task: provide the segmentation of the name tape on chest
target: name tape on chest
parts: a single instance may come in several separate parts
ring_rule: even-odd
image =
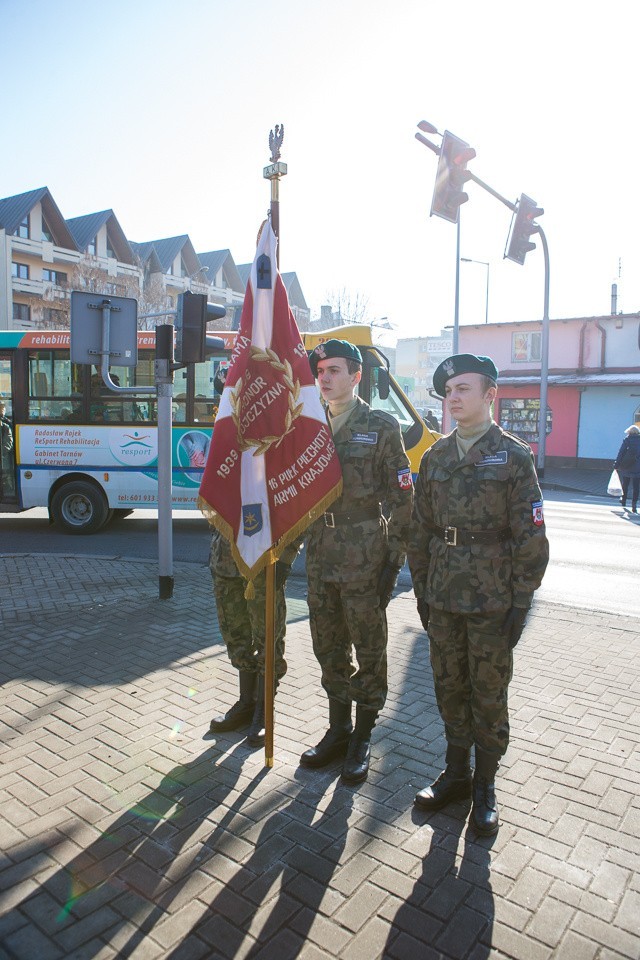
[[[540,500],[531,503],[532,511],[532,520],[535,526],[542,526],[544,522],[543,507],[543,502]]]
[[[377,444],[378,436],[378,432],[352,432],[351,437],[352,442],[369,444],[373,445]]]
[[[480,467],[498,465],[505,465],[508,461],[508,455],[507,451],[499,451],[494,454],[485,455],[481,460],[475,463],[475,467]]]
[[[408,466],[407,468],[402,468],[397,471],[398,486],[402,489],[412,489],[413,483],[411,470]]]

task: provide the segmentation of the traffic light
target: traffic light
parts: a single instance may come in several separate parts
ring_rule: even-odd
[[[536,244],[530,241],[530,236],[538,231],[538,225],[534,222],[536,218],[543,215],[544,209],[537,207],[536,202],[526,195],[522,194],[519,200],[516,213],[513,221],[506,251],[504,257],[524,265],[526,254],[536,248]]]
[[[446,130],[443,135],[431,207],[431,215],[439,216],[453,223],[458,223],[459,207],[468,200],[468,196],[462,189],[465,183],[471,176],[466,167],[468,162],[476,156],[475,150],[467,143]]]
[[[179,364],[204,362],[205,358],[206,330],[207,320],[222,319],[226,313],[226,308],[216,304],[207,304],[207,294],[194,294],[190,292],[185,292],[179,296],[175,321],[176,343],[175,360]]]

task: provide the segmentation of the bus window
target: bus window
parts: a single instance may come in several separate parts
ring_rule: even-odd
[[[77,411],[81,401],[81,366],[71,363],[68,352],[55,351],[32,351],[28,357],[28,419],[46,419],[63,420]]]
[[[113,392],[104,382],[100,367],[93,366],[90,381],[90,423],[101,423],[155,422],[157,418],[155,402],[141,397],[124,396]],[[111,366],[109,370],[112,379],[117,386],[130,388],[136,386],[146,386],[154,384],[154,361],[148,351],[139,356],[137,367]]]
[[[215,387],[215,378],[221,363],[226,363],[226,358],[209,356],[203,363],[194,364],[194,407],[193,416],[194,422],[200,423],[211,424],[215,421],[220,399]]]

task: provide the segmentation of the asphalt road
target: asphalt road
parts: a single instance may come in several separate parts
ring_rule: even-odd
[[[626,512],[613,499],[592,497],[560,491],[547,491],[545,497],[546,518],[551,548],[551,561],[539,595],[541,599],[580,609],[602,611],[635,617],[640,615],[640,591],[637,574],[640,540],[640,517]],[[53,553],[70,556],[82,555],[147,559],[157,559],[157,514],[151,510],[136,510],[128,517],[114,521],[96,534],[87,536],[71,535],[49,525],[46,510],[34,509],[21,514],[0,514],[0,553]],[[207,562],[210,536],[208,525],[200,515],[192,511],[175,511],[173,527],[173,551],[175,560],[203,564]],[[410,589],[410,579],[406,566],[400,575],[399,588]],[[304,563],[302,555],[296,562],[294,573],[304,576]]]

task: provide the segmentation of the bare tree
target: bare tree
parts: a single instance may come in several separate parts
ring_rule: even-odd
[[[331,291],[326,295],[325,302],[331,306],[337,324],[354,323],[364,323],[368,310],[368,298],[358,291],[351,291],[344,287]]]

